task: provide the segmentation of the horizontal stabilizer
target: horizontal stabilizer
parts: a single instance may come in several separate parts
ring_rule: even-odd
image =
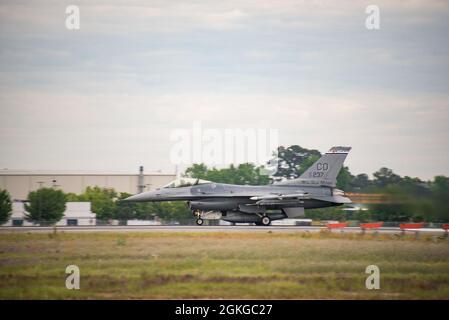
[[[294,207],[292,208],[284,208],[283,210],[285,214],[286,214],[288,218],[297,218],[304,217],[305,215],[304,211],[304,207]]]
[[[328,202],[339,204],[348,204],[353,202],[348,198],[343,196],[338,195],[334,195],[332,196],[314,196],[310,198],[313,199]]]

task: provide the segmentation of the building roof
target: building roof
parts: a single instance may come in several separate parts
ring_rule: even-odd
[[[4,169],[0,171],[0,175],[17,175],[40,176],[77,175],[105,176],[103,175],[112,176],[138,176],[140,172],[122,172],[118,171],[114,172],[108,171],[87,171],[65,170],[12,170]],[[174,176],[174,173],[150,172],[144,172],[143,175],[146,176]]]

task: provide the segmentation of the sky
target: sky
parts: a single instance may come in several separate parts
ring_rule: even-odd
[[[169,156],[174,144],[169,138],[175,129],[190,129],[198,120],[202,127],[220,130],[231,129],[278,129],[280,144],[286,146],[294,144],[324,152],[334,145],[352,146],[352,150],[346,161],[352,173],[372,173],[384,165],[399,174],[428,179],[440,174],[449,175],[449,2],[433,0],[389,1],[276,1],[272,0],[188,1],[8,1],[0,0],[0,169],[19,170],[121,171],[134,173],[141,164],[148,171],[172,172],[176,169]],[[370,30],[365,27],[366,6],[376,4],[380,11],[380,30]],[[80,30],[70,30],[65,27],[67,5],[77,5],[80,9]]]

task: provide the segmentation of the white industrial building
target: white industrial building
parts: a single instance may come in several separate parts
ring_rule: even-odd
[[[144,173],[142,166],[137,173],[84,172],[24,171],[0,170],[0,189],[4,189],[8,191],[13,202],[13,209],[12,214],[8,222],[3,226],[31,226],[34,224],[25,220],[26,211],[23,201],[26,201],[29,193],[43,187],[50,187],[61,190],[66,193],[82,194],[87,187],[92,187],[111,188],[118,192],[124,192],[133,194],[145,191],[150,191],[168,184],[176,179],[176,174],[152,173]],[[63,218],[56,224],[57,226],[72,225],[96,225],[96,214],[91,211],[91,202],[67,202]],[[137,222],[131,221],[131,224],[141,224],[144,222]],[[145,223],[150,224],[155,222],[146,221]]]
[[[96,225],[96,214],[91,211],[91,202],[66,202],[66,209],[63,217],[60,221],[55,224],[58,226],[70,226],[81,225],[79,226]],[[12,213],[10,218],[4,226],[32,226],[35,225],[31,222],[26,221],[25,217],[27,213],[23,202],[12,202]]]
[[[141,166],[139,172],[133,173],[104,173],[96,172],[92,173],[80,172],[22,171],[0,170],[0,189],[6,189],[10,194],[12,200],[26,200],[29,192],[36,190],[41,187],[53,187],[61,190],[66,193],[73,193],[78,194],[83,193],[88,186],[92,187],[97,186],[107,188],[112,188],[118,192],[126,192],[132,194],[144,191],[149,191],[167,184],[176,178],[176,174],[152,173],[144,173]]]

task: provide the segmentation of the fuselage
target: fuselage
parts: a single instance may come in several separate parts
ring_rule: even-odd
[[[239,210],[242,205],[249,205],[254,204],[259,201],[250,199],[258,196],[290,194],[305,194],[306,196],[301,199],[277,199],[265,200],[264,206],[270,209],[279,209],[287,207],[303,207],[307,209],[325,207],[341,204],[341,197],[343,194],[340,190],[330,187],[324,186],[296,185],[264,185],[260,186],[244,185],[236,185],[216,183],[207,183],[191,186],[172,188],[161,188],[156,190],[135,195],[127,199],[131,201],[188,201],[191,208],[206,211],[226,211]]]
[[[174,182],[162,188],[128,197],[125,201],[187,201],[192,212],[198,217],[197,223],[202,224],[202,212],[217,211],[221,212],[224,220],[235,222],[252,222],[263,225],[269,225],[271,220],[303,217],[305,209],[319,208],[340,205],[351,202],[342,191],[335,188],[338,174],[351,147],[336,146],[332,148],[321,157],[297,178],[283,181],[270,185],[257,186],[247,185],[236,185],[217,183],[204,180],[190,178],[186,179],[180,179],[180,181],[194,180],[193,183],[187,182],[190,186],[185,186],[185,182],[178,184]]]

